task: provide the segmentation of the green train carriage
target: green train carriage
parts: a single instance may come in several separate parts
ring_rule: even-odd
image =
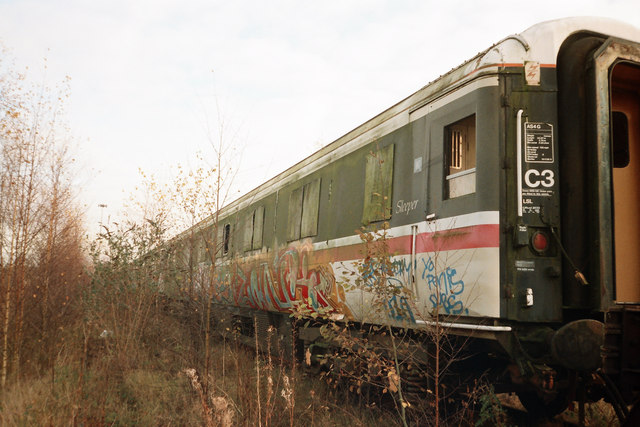
[[[618,324],[637,324],[640,295],[640,224],[638,220],[640,157],[640,31],[624,24],[596,18],[572,18],[542,23],[503,40],[413,94],[222,209],[215,225],[212,218],[196,226],[199,234],[218,230],[216,256],[218,276],[209,278],[216,288],[216,303],[232,307],[237,318],[259,319],[259,329],[271,324],[289,330],[289,313],[302,301],[310,310],[358,323],[431,328],[433,310],[438,309],[449,333],[471,337],[502,353],[517,368],[532,392],[543,400],[559,384],[568,371],[594,371],[602,366],[601,349],[605,335],[605,371],[619,379],[619,387],[632,393],[636,383],[623,380],[639,373],[632,361],[639,351],[621,334],[605,333],[605,314],[613,310],[617,324],[606,329],[619,331]],[[356,231],[365,224],[378,224],[389,222],[389,246],[395,268],[388,285],[410,289],[406,296],[394,296],[383,313],[372,313],[367,293],[344,285],[344,278],[362,258],[362,243]],[[619,355],[618,347],[630,348],[631,355]],[[544,362],[544,369],[524,369]]]

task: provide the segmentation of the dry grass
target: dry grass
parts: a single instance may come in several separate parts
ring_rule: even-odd
[[[103,340],[98,337],[103,328],[86,328],[81,323],[74,328],[67,328],[64,343],[59,346],[52,370],[30,370],[33,374],[11,384],[0,396],[0,426],[48,425],[160,425],[245,426],[277,427],[282,426],[394,426],[403,424],[388,394],[365,396],[367,389],[363,387],[362,394],[349,391],[350,384],[330,376],[324,377],[291,364],[291,355],[284,354],[277,342],[272,352],[258,353],[242,345],[233,331],[212,340],[209,388],[206,396],[202,388],[203,354],[202,327],[171,301],[171,309],[161,307],[150,312],[150,326],[135,344],[122,352],[115,335]],[[587,425],[616,426],[617,421],[609,405],[599,402],[586,407]],[[407,411],[409,420],[417,425],[433,425],[433,409],[426,398],[422,406],[412,404]],[[463,407],[465,425],[473,425],[479,407]],[[564,412],[558,422],[577,423],[577,405],[574,411]]]
[[[201,329],[182,315],[177,316],[170,310],[159,309],[151,313],[150,328],[124,353],[117,344],[118,336],[114,335],[104,339],[98,337],[103,328],[84,329],[82,324],[69,329],[69,338],[55,359],[53,372],[46,371],[14,382],[0,394],[0,426],[46,425],[158,425],[251,426],[275,427],[296,425],[313,426],[399,425],[396,415],[391,411],[368,407],[339,385],[328,385],[323,379],[294,368],[289,357],[275,348],[280,357],[256,353],[240,344],[231,332],[226,338],[219,337],[212,341],[212,364],[209,379],[209,393],[205,396],[197,372],[204,367],[202,341],[197,334]]]

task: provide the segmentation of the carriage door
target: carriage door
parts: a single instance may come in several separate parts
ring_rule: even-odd
[[[610,79],[611,95],[611,129],[613,197],[614,243],[616,302],[640,302],[640,190],[640,108],[640,65],[628,62],[619,62],[612,66]]]
[[[596,122],[598,126],[598,153],[600,182],[606,184],[610,178],[612,230],[604,230],[601,223],[601,238],[608,234],[612,240],[613,263],[608,272],[614,279],[613,300],[620,302],[640,302],[640,192],[637,188],[640,184],[640,47],[609,38],[594,56],[596,68]],[[606,203],[600,203],[600,209],[606,209]],[[610,163],[610,176],[605,168]]]

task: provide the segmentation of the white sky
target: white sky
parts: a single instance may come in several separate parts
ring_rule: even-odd
[[[95,227],[101,215],[98,203],[108,204],[103,216],[118,217],[125,199],[140,181],[138,168],[167,179],[175,163],[193,164],[197,150],[210,155],[204,123],[215,125],[214,93],[226,118],[239,130],[238,149],[243,153],[235,188],[245,192],[297,162],[509,34],[521,32],[536,22],[570,16],[599,16],[617,18],[640,28],[640,0],[498,1],[462,0],[338,0],[311,1],[123,0],[0,0],[0,40],[15,58],[18,70],[28,66],[32,78],[41,79],[43,58],[48,57],[47,82],[53,85],[67,75],[72,77],[68,119],[78,146],[88,226]]]

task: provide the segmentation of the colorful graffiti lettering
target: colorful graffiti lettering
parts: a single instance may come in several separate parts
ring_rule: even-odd
[[[217,277],[212,282],[214,287],[216,300],[221,303],[249,307],[256,309],[289,312],[298,304],[303,301],[314,311],[330,308],[352,318],[351,311],[346,304],[345,293],[341,286],[337,285],[331,265],[327,264],[314,265],[311,260],[312,249],[310,245],[302,245],[297,248],[287,248],[274,257],[273,264],[257,259],[240,263],[232,262],[217,270]]]
[[[348,305],[346,293],[357,288],[348,285],[349,277],[344,283],[337,281],[332,264],[314,262],[312,245],[308,243],[284,249],[271,258],[259,255],[241,262],[230,262],[216,269],[216,279],[210,281],[207,273],[211,269],[201,268],[201,280],[213,283],[215,298],[219,303],[270,311],[291,312],[301,303],[314,312],[339,313],[350,319],[354,319],[353,311]],[[391,262],[378,265],[373,262],[364,262],[359,270],[361,281],[360,292],[375,292],[376,282],[380,277],[385,277],[385,286],[392,290],[381,303],[382,311],[393,321],[415,323],[413,300],[409,290],[413,272],[410,260],[406,257],[394,257]],[[454,268],[450,266],[439,268],[431,257],[418,257],[415,263],[421,265],[416,278],[428,291],[427,302],[431,307],[450,315],[469,314],[462,299],[465,289],[465,283]],[[389,269],[384,276],[380,273],[383,268]]]
[[[468,309],[465,308],[463,301],[457,298],[463,293],[465,286],[464,281],[460,279],[456,280],[457,270],[448,266],[441,272],[437,272],[433,260],[429,257],[426,261],[423,257],[422,261],[424,268],[422,274],[422,279],[426,281],[430,292],[429,299],[434,309],[441,308],[448,314],[468,314]]]

